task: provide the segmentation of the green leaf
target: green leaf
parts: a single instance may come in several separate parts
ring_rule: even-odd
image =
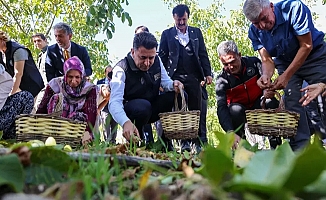
[[[24,173],[23,168],[16,154],[10,154],[8,155],[0,156],[0,186],[4,185],[8,185],[16,192],[22,192],[24,184]]]
[[[257,152],[259,150],[258,145],[258,143],[254,144],[253,146],[246,140],[241,140],[239,144],[240,148],[241,146],[248,150],[253,152]]]
[[[307,186],[302,190],[304,191],[300,193],[299,196],[304,199],[317,199],[321,197],[325,197],[326,195],[325,184],[326,186],[326,171],[323,171],[322,173],[316,181],[311,184]]]
[[[326,154],[325,150],[321,147],[319,139],[315,137],[316,138],[313,144],[308,145],[308,147],[297,156],[299,157],[295,160],[294,167],[287,181],[284,185],[284,187],[295,192],[302,190],[306,186],[314,182],[326,168]],[[302,177],[304,173],[304,178]]]
[[[235,138],[233,133],[225,134],[224,133],[215,131],[215,135],[219,141],[219,143],[217,147],[217,149],[221,150],[224,154],[230,158],[232,157],[232,146]]]
[[[213,148],[208,146],[203,155],[203,162],[204,166],[201,171],[204,176],[213,183],[217,185],[218,184],[225,178],[229,177],[227,176],[233,173],[233,168],[234,166],[232,161],[229,157],[229,156],[225,154],[222,150]]]
[[[3,135],[3,131],[0,131],[0,141],[2,139]]]
[[[125,17],[125,13],[122,13],[121,17],[121,21],[124,23],[126,18]]]
[[[75,169],[79,168],[78,167],[77,163],[71,159],[69,155],[62,151],[54,148],[52,147],[44,146],[42,147],[32,148],[31,151],[32,153],[31,157],[31,161],[33,164],[37,164],[50,167],[60,172],[68,172],[70,168]]]
[[[292,170],[294,164],[295,156],[290,147],[288,143],[283,143],[277,150],[273,151],[261,151],[257,152],[252,158],[250,162],[244,170],[242,175],[239,175],[234,178],[233,183],[230,184],[229,187],[237,191],[245,191],[249,189],[252,190],[269,194],[271,194],[274,192],[281,191],[283,186]]]
[[[168,176],[166,177],[161,180],[161,184],[165,185],[169,185],[172,184],[175,178],[174,176]]]
[[[185,158],[185,159],[190,160],[191,157],[189,152],[188,151],[184,151],[183,154]]]
[[[51,167],[33,163],[25,169],[26,177],[26,183],[34,185],[44,184],[49,185],[51,185],[57,182],[62,182],[64,181],[63,176],[64,175],[63,173],[56,170]]]
[[[92,15],[96,15],[96,11],[94,6],[90,6],[89,11]]]
[[[132,20],[129,14],[130,13],[125,12],[125,17],[128,21],[128,26],[132,26]]]
[[[110,39],[112,38],[112,32],[111,31],[107,29],[106,32],[107,38]]]

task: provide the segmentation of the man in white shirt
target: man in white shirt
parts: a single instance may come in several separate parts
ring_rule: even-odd
[[[142,32],[134,35],[133,47],[126,57],[117,63],[113,70],[112,79],[110,83],[111,89],[111,96],[109,104],[109,110],[115,121],[123,127],[123,136],[129,141],[134,134],[142,139],[143,139],[143,127],[145,124],[154,122],[159,119],[158,114],[164,112],[168,112],[172,111],[174,100],[175,92],[179,92],[178,86],[184,87],[183,85],[179,80],[172,81],[168,75],[158,56],[156,55],[157,45],[156,38],[150,33],[146,32]],[[161,85],[165,92],[164,94],[159,95],[159,88]]]
[[[201,110],[202,104],[202,87],[201,82],[203,81],[208,85],[212,83],[212,72],[210,63],[203,36],[201,30],[196,27],[189,26],[187,22],[190,16],[190,11],[188,5],[180,4],[173,8],[172,13],[175,24],[176,25],[163,31],[161,37],[159,51],[159,55],[169,76],[170,76],[172,80],[179,80],[184,84],[185,90],[189,97],[188,106],[189,110]],[[195,143],[197,149],[201,149],[201,144],[207,143],[207,136],[205,131],[200,131],[206,127],[200,127],[205,124],[204,122],[205,118],[201,117],[201,122],[199,126],[198,138],[194,138],[193,142]],[[181,143],[182,147],[181,148],[182,151],[191,151],[190,144],[191,140],[182,140]]]
[[[40,50],[40,53],[38,54],[38,58],[36,66],[37,66],[39,70],[43,80],[45,86],[47,85],[47,81],[45,69],[45,64],[46,54],[48,46],[48,43],[46,38],[44,34],[40,33],[37,33],[32,36],[32,39],[35,47],[39,50]],[[45,87],[39,92],[39,93],[35,99],[34,107],[32,113],[34,114],[36,111],[44,95]]]

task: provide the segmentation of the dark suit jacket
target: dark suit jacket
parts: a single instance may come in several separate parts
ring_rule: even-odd
[[[97,81],[97,85],[101,84],[105,84],[105,78],[104,78],[102,79],[101,79]]]
[[[55,44],[50,46],[49,46],[47,51],[45,67],[47,80],[48,81],[56,77],[59,77],[64,75],[63,70],[63,66],[64,60],[63,56],[61,52],[61,48],[57,45],[59,44]],[[90,76],[92,73],[90,58],[87,51],[85,47],[79,45],[73,42],[71,42],[71,56],[76,56],[83,62],[85,69],[86,76]]]
[[[172,77],[174,72],[177,67],[179,56],[179,46],[180,48],[177,31],[175,27],[170,27],[172,28],[167,29],[162,33],[159,48],[159,55],[162,61],[162,62],[166,69],[169,76]],[[195,54],[196,58],[196,65],[201,73],[200,77],[204,81],[204,77],[212,75],[210,63],[202,34],[200,29],[198,28],[188,26],[189,40],[191,44]]]

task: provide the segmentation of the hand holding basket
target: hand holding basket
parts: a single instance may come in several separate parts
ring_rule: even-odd
[[[177,92],[175,95],[174,104],[175,102],[174,108],[174,112],[172,112],[160,113],[159,116],[162,123],[163,131],[163,132],[168,139],[186,139],[197,138],[199,125],[200,111],[198,110],[188,111],[184,94],[183,88],[179,86],[179,89],[182,100],[182,107],[180,111],[177,98],[178,96]]]
[[[265,109],[265,104],[266,98],[263,99],[262,108],[264,109],[246,110],[246,115],[248,127],[251,134],[256,134],[266,136],[276,136],[291,137],[296,135],[298,123],[300,116],[299,114],[294,112],[285,110],[284,102],[282,98],[278,92],[276,92],[279,99],[279,107],[276,109]]]

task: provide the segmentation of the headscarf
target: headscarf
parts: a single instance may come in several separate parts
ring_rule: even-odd
[[[86,80],[86,76],[83,63],[81,61],[77,56],[73,56],[66,61],[63,66],[64,77],[60,77],[52,79],[49,83],[49,85],[55,94],[62,93],[64,99],[62,103],[63,111],[62,116],[67,117],[74,112],[80,111],[83,107],[85,103],[87,95],[95,86],[95,85],[87,81]],[[76,70],[80,72],[82,76],[82,79],[80,83],[76,88],[72,88],[67,82],[67,73],[71,70]]]

